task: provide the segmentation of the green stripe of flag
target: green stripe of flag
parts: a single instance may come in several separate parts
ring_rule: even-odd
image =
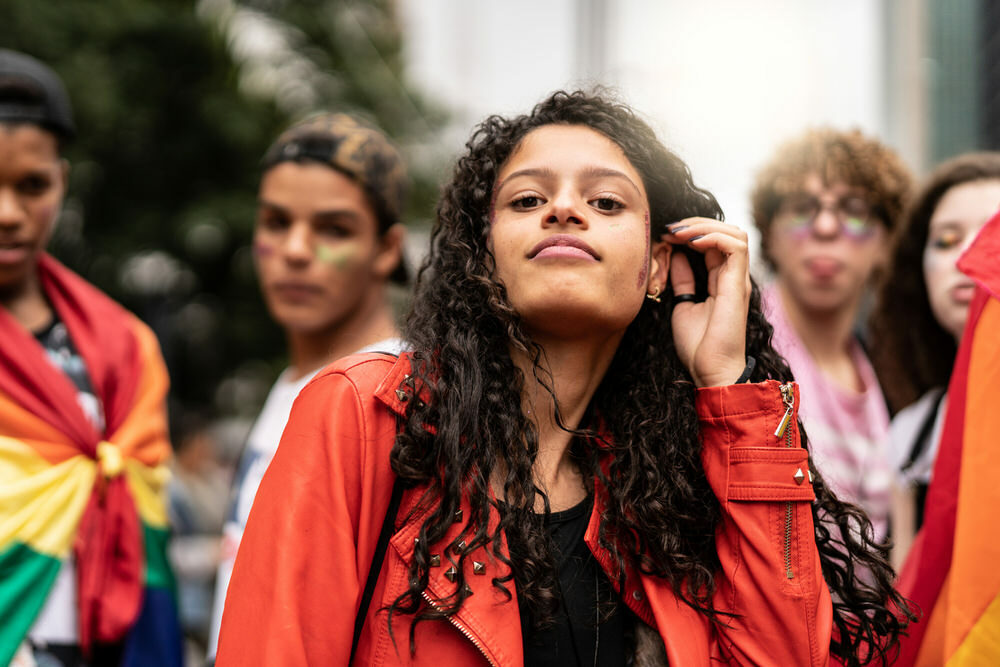
[[[176,582],[167,558],[167,544],[169,540],[169,529],[153,527],[143,522],[143,529],[146,565],[145,583],[147,587],[167,589],[171,591],[176,599]]]
[[[16,651],[33,624],[47,597],[61,567],[61,560],[38,552],[20,542],[15,542],[0,552],[0,665],[6,665],[12,660]]]

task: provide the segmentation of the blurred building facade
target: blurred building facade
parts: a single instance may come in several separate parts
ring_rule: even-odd
[[[1000,7],[976,0],[843,0],[833,3],[816,0],[723,0],[647,2],[643,0],[509,0],[503,4],[457,0],[397,0],[404,31],[407,71],[414,82],[453,111],[445,140],[457,154],[475,124],[489,114],[523,112],[554,89],[609,84],[653,123],[667,143],[689,163],[697,182],[715,193],[730,220],[750,230],[747,197],[755,172],[779,142],[810,126],[858,127],[895,147],[917,174],[924,174],[936,161],[969,149],[1000,147],[1000,115],[988,112],[1000,104],[1000,52]]]

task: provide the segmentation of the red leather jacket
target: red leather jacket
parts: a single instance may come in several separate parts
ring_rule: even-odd
[[[388,460],[403,405],[396,391],[410,366],[405,356],[361,355],[338,361],[320,373],[298,397],[276,455],[260,487],[237,558],[223,617],[217,665],[345,665],[349,659],[355,615],[394,483]],[[832,600],[822,577],[809,504],[814,498],[794,418],[799,396],[793,386],[769,382],[700,389],[696,400],[702,430],[704,468],[724,514],[716,538],[721,563],[714,600],[715,610],[736,615],[722,628],[678,600],[665,580],[629,572],[621,598],[640,619],[660,632],[671,665],[701,667],[717,661],[730,665],[827,665],[832,624]],[[410,518],[391,538],[358,647],[356,665],[523,665],[517,599],[507,601],[491,583],[503,566],[484,554],[468,558],[486,565],[482,573],[465,573],[473,593],[449,622],[422,622],[416,627],[414,655],[409,650],[410,616],[395,614],[390,637],[383,608],[405,591],[415,538],[422,522],[421,515]],[[584,540],[615,583],[610,555],[596,543],[600,493]],[[448,594],[455,586],[446,578],[447,558],[442,567],[433,568],[428,591],[437,598]],[[420,489],[404,494],[398,517],[408,517]],[[774,435],[787,410],[784,398],[794,406],[784,437]],[[458,522],[443,542],[448,544],[463,527]]]

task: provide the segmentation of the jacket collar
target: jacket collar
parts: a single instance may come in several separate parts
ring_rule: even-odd
[[[405,390],[402,386],[404,380],[408,378],[411,367],[409,353],[401,353],[389,371],[375,390],[375,397],[381,401],[391,410],[398,415],[402,416],[405,412],[406,403],[412,398],[412,393]]]

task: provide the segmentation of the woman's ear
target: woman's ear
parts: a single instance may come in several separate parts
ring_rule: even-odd
[[[660,294],[664,293],[669,279],[669,273],[670,261],[673,250],[673,245],[664,241],[653,242],[651,249],[651,254],[648,280],[646,288],[647,293],[651,294],[655,293]]]
[[[399,222],[390,227],[381,235],[380,246],[374,262],[374,272],[381,280],[387,280],[397,268],[402,260],[403,247],[406,231],[404,225]]]

